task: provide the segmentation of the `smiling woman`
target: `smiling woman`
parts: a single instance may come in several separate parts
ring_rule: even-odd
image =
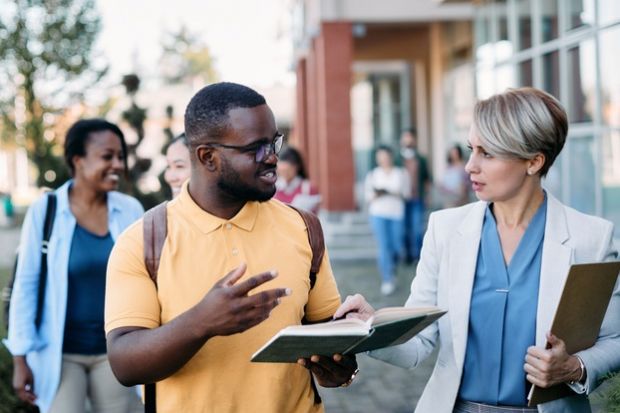
[[[65,160],[73,178],[54,192],[57,203],[52,233],[48,245],[42,246],[42,226],[48,197],[44,196],[32,205],[27,214],[22,230],[19,258],[11,301],[9,330],[6,344],[13,356],[14,366],[13,385],[19,398],[29,403],[38,405],[41,412],[84,412],[87,396],[94,411],[113,411],[121,413],[140,411],[140,404],[133,390],[120,385],[114,377],[108,363],[103,325],[104,296],[107,260],[117,236],[144,212],[141,206],[134,198],[115,192],[126,169],[126,147],[123,135],[118,126],[101,119],[80,120],[70,128],[65,139]],[[41,323],[37,324],[32,309],[36,308],[37,294],[40,285],[44,288]],[[44,278],[40,277],[41,251],[45,246],[49,252],[47,259],[48,276]],[[38,284],[40,279],[47,280],[44,284]]]

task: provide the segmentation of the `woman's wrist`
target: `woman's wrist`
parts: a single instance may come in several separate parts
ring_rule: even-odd
[[[575,354],[571,356],[573,367],[571,370],[572,372],[569,379],[569,384],[576,384],[584,381],[586,374],[585,366],[581,358]]]

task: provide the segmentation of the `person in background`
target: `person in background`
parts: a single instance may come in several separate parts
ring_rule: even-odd
[[[404,236],[405,262],[410,265],[419,258],[424,230],[427,199],[427,195],[430,189],[431,179],[426,158],[420,154],[417,148],[417,132],[414,128],[404,129],[401,135],[400,145],[401,147],[400,153],[405,170],[408,172],[410,185],[409,195],[406,199],[405,203],[404,226]]]
[[[403,235],[403,222],[405,207],[405,199],[410,195],[409,190],[411,186],[407,172],[403,169],[394,165],[392,149],[387,146],[379,146],[375,153],[376,167],[369,172],[365,180],[365,197],[368,204],[368,210],[372,229],[378,245],[378,266],[382,277],[381,290],[382,294],[389,295],[393,293],[396,287],[395,278],[396,266],[402,249]]]
[[[116,412],[121,413],[141,411],[141,404],[135,391],[120,384],[113,375],[107,358],[104,328],[104,297],[108,256],[117,237],[128,226],[142,216],[143,208],[136,199],[115,191],[121,178],[126,172],[126,146],[123,134],[117,126],[102,119],[90,119],[77,121],[67,132],[64,145],[64,157],[73,177],[55,191],[57,203],[53,229],[48,246],[46,283],[41,323],[37,330],[35,318],[41,261],[42,231],[48,196],[43,196],[29,208],[22,229],[17,270],[11,299],[8,338],[5,343],[12,355],[14,364],[13,385],[19,399],[38,406],[42,413],[84,413],[87,397],[93,412]]]
[[[177,196],[180,193],[183,183],[189,179],[191,172],[190,157],[189,146],[184,132],[170,141],[165,150],[167,164],[164,175],[164,179],[171,189],[173,198]]]
[[[412,307],[433,305],[448,310],[448,315],[434,323],[405,344],[373,352],[372,356],[393,364],[409,368],[415,368],[439,346],[436,366],[417,405],[416,413],[510,412],[589,413],[591,409],[588,396],[608,374],[620,369],[620,287],[616,285],[596,342],[591,348],[569,355],[563,340],[549,332],[570,265],[580,263],[618,260],[618,251],[613,242],[614,227],[611,222],[570,209],[542,188],[541,182],[564,146],[568,130],[567,114],[557,99],[535,88],[518,88],[495,95],[476,104],[468,141],[472,151],[466,169],[479,202],[435,212],[430,217],[421,257],[406,306]],[[528,408],[527,396],[532,384],[545,388],[561,383],[572,391],[569,396]],[[360,294],[346,299],[334,316],[369,317],[374,311]]]
[[[273,198],[296,207],[307,210],[316,214],[319,208],[321,197],[317,190],[307,178],[307,174],[305,168],[303,158],[298,150],[290,146],[288,146],[281,151],[277,167],[278,180],[276,182],[276,192]]]
[[[463,159],[463,150],[459,144],[456,144],[449,149],[447,160],[448,164],[438,189],[441,195],[442,203],[443,208],[457,207],[468,203],[469,199],[469,189],[471,184],[467,173],[465,170],[465,163]]]
[[[190,181],[182,189],[180,195],[166,205],[168,229],[157,274],[157,285],[150,277],[144,261],[143,219],[121,234],[109,260],[106,302],[106,327],[111,365],[117,377],[125,384],[155,383],[155,404],[158,412],[209,413],[259,412],[264,413],[295,412],[318,413],[324,411],[314,380],[323,386],[333,387],[351,384],[356,372],[355,356],[330,357],[316,356],[293,363],[250,363],[251,356],[278,331],[287,326],[329,320],[341,302],[326,250],[312,286],[309,271],[313,254],[304,220],[298,212],[272,198],[276,190],[276,167],[284,136],[278,132],[273,113],[262,95],[243,85],[224,82],[207,85],[191,99],[185,111],[185,131],[192,148]]]

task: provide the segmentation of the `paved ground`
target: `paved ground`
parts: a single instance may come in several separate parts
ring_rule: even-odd
[[[15,252],[18,245],[19,237],[19,228],[15,227],[5,228],[7,227],[0,227],[0,267],[4,268],[12,266],[15,256]]]
[[[358,358],[360,373],[353,384],[345,389],[319,389],[325,404],[326,412],[331,413],[368,412],[403,413],[412,412],[430,374],[434,363],[434,357],[414,370],[405,370],[370,358],[361,354]],[[380,280],[376,267],[375,261],[333,262],[333,268],[343,298],[356,292],[360,292],[377,308],[403,304],[409,293],[409,287],[414,271],[413,267],[403,267],[398,270],[398,287],[396,293],[388,297],[384,297],[379,293]]]

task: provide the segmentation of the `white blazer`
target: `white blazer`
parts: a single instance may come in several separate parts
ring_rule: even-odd
[[[414,368],[430,354],[439,342],[439,351],[436,365],[416,408],[416,413],[452,413],[462,377],[468,332],[470,304],[486,202],[476,202],[462,207],[443,210],[431,214],[416,275],[411,286],[411,293],[405,306],[436,305],[449,313],[405,344],[372,352],[371,356],[402,367]],[[618,253],[613,244],[613,224],[603,219],[587,215],[565,206],[548,193],[547,210],[542,256],[536,325],[536,345],[542,347],[546,344],[545,334],[549,330],[571,263],[594,262],[617,259]],[[620,287],[617,283],[596,344],[590,349],[579,352],[587,371],[586,393],[593,391],[606,373],[620,369]],[[585,393],[575,395],[537,406],[540,413],[583,413],[592,411]]]

